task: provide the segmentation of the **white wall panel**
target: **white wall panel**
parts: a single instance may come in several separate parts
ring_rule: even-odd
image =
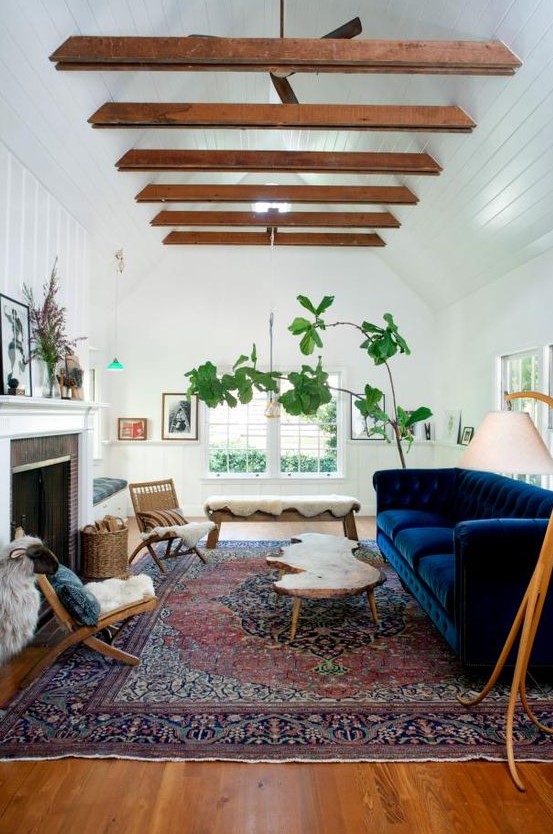
[[[43,299],[43,284],[48,281],[56,257],[58,257],[59,290],[58,301],[67,308],[68,336],[72,338],[87,334],[89,329],[88,281],[89,277],[87,239],[87,232],[44,187],[33,173],[27,169],[7,147],[0,142],[0,185],[2,196],[0,203],[0,285],[3,293],[23,302],[23,283],[32,288],[38,302]],[[88,349],[85,342],[78,350],[84,368],[87,364]]]

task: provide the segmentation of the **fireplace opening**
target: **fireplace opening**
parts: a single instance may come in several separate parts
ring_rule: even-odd
[[[70,566],[70,529],[69,506],[71,463],[70,454],[55,458],[12,467],[12,539],[17,528],[22,527],[26,534],[38,536],[55,554],[61,563]]]

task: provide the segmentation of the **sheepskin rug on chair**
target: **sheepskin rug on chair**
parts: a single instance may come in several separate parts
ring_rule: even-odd
[[[40,594],[35,585],[35,573],[54,574],[58,567],[58,561],[54,554],[37,538],[20,534],[0,552],[0,665],[21,650],[33,637],[38,621],[40,602]]]
[[[85,586],[96,598],[100,604],[100,617],[118,608],[140,602],[155,597],[155,591],[152,578],[145,574],[138,574],[127,579],[111,578],[96,582],[88,582]]]

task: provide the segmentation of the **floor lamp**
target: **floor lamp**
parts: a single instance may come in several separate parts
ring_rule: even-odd
[[[534,714],[527,699],[526,680],[531,653],[538,628],[553,569],[553,516],[552,512],[535,568],[502,650],[490,678],[482,690],[475,697],[458,697],[459,702],[466,706],[479,704],[494,687],[513,647],[519,637],[519,642],[506,715],[506,745],[508,765],[511,777],[519,790],[526,790],[517,772],[514,754],[513,731],[514,714],[518,697],[527,716],[543,732],[553,735],[553,729],[542,724]],[[553,473],[553,459],[528,414],[511,410],[488,413],[458,464],[464,468],[509,472],[519,474],[538,474]],[[533,398],[544,402],[553,408],[553,398],[536,392],[523,392],[504,396],[506,400],[521,398]]]

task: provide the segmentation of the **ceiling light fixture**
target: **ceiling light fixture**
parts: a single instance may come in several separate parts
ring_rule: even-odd
[[[263,213],[267,212],[271,210],[275,210],[279,213],[286,213],[290,212],[291,208],[291,203],[275,202],[267,202],[259,201],[254,203],[252,207],[254,212],[259,213]]]

